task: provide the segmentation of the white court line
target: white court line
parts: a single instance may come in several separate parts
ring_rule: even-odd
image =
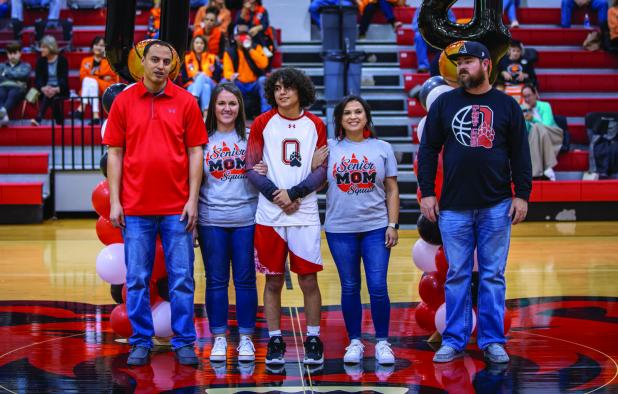
[[[299,315],[298,309],[299,308],[295,307],[296,317],[298,324],[301,341],[305,341],[304,340],[302,332],[302,328]],[[306,370],[308,375],[309,385],[312,393],[314,392],[311,375],[310,367],[308,366],[303,365],[303,367],[307,369]]]
[[[297,360],[299,369],[299,373],[301,381],[302,382],[303,392],[305,391],[305,387],[304,378],[302,377],[303,367],[301,363],[297,340],[296,335],[296,331],[294,321],[294,315],[292,311],[292,307],[288,307],[290,315],[291,323],[292,323],[293,335],[295,344],[295,348],[297,353]]]

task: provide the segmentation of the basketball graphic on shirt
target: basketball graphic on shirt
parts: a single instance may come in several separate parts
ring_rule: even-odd
[[[489,149],[493,147],[493,141],[495,136],[495,132],[493,128],[493,111],[488,106],[478,105],[471,105],[460,109],[453,118],[451,126],[454,135],[457,141],[461,144],[468,147],[482,147]]]
[[[338,188],[345,193],[350,194],[354,194],[369,193],[375,189],[375,184],[377,171],[374,163],[369,161],[367,157],[363,156],[363,160],[359,160],[354,153],[349,160],[344,155],[339,162],[335,162],[332,170],[332,174],[335,179]]]
[[[236,143],[231,149],[224,141],[221,146],[215,145],[206,154],[205,160],[208,170],[213,177],[222,181],[246,178],[245,169],[245,149],[240,149]]]

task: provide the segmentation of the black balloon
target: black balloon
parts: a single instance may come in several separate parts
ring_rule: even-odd
[[[105,37],[106,49],[106,57],[114,71],[127,81],[134,82],[129,71],[127,62],[129,53],[133,46],[134,38],[136,7],[136,0],[107,0],[107,11]]]
[[[426,100],[429,94],[434,88],[438,86],[447,84],[443,77],[439,76],[433,76],[425,81],[422,86],[419,95],[419,99],[422,107],[426,109]]]
[[[108,154],[106,151],[102,156],[100,160],[100,169],[104,177],[107,178],[107,162]]]
[[[511,37],[508,28],[502,23],[502,0],[475,0],[474,13],[472,20],[466,24],[458,24],[450,21],[448,17],[448,10],[457,0],[423,0],[418,20],[419,29],[424,39],[431,45],[442,50],[455,41],[466,40],[482,42],[490,51],[493,65],[490,80],[494,81],[498,72],[498,63],[507,51]]]
[[[110,288],[110,292],[113,300],[118,304],[122,304],[123,302],[122,294],[123,284],[112,284]]]
[[[432,222],[425,217],[421,214],[417,221],[417,228],[420,235],[423,240],[428,243],[435,245],[442,245],[442,240],[440,230],[437,222]]]
[[[169,291],[168,276],[158,279],[156,283],[159,296],[166,301],[170,301]]]
[[[161,7],[161,24],[159,38],[169,43],[176,49],[181,63],[183,62],[188,42],[189,34],[188,25],[189,27],[190,4],[190,0],[162,0]]]
[[[102,96],[102,105],[104,110],[108,113],[110,112],[112,104],[118,94],[124,90],[128,86],[123,83],[117,83],[108,87],[104,92]]]

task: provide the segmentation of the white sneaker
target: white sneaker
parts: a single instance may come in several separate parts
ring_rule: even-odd
[[[364,346],[361,341],[357,339],[353,339],[348,347],[346,347],[346,352],[344,356],[344,363],[348,363],[353,364],[359,363],[363,360]]]
[[[556,181],[556,175],[553,169],[552,168],[548,168],[542,173],[551,181]]]
[[[376,344],[375,350],[375,354],[376,360],[379,364],[395,364],[395,357],[390,345],[391,344],[384,340],[380,341]]]
[[[238,361],[255,361],[255,348],[251,339],[249,336],[245,336],[243,335],[237,348],[238,354]]]
[[[217,336],[219,337],[215,337],[215,341],[211,350],[210,357],[210,361],[225,361],[227,353],[227,343],[226,338],[222,336]]]

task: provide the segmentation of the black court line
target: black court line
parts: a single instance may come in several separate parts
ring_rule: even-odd
[[[285,279],[286,288],[287,290],[291,290],[293,289],[293,285],[289,268],[289,262],[290,261],[286,260],[285,267],[285,275],[284,273]]]

